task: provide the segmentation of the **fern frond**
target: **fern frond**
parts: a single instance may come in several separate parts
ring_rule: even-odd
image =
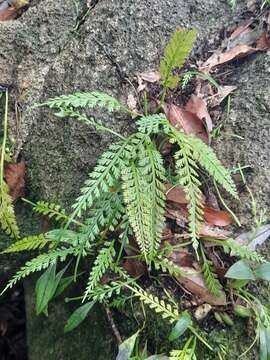
[[[184,272],[180,270],[178,266],[176,265],[171,261],[166,258],[156,257],[153,261],[154,266],[156,270],[160,270],[164,272],[164,273],[166,272],[173,276],[178,276],[176,277],[182,276],[186,276],[190,274]]]
[[[68,221],[69,217],[66,215],[65,211],[60,205],[43,201],[38,201],[36,204],[32,203],[33,205],[33,211],[34,211],[38,213],[49,217],[50,218],[55,218],[55,220],[60,221]]]
[[[74,212],[77,216],[81,216],[82,212],[91,207],[95,199],[99,198],[103,192],[110,192],[110,187],[114,186],[116,181],[120,176],[122,168],[126,159],[131,156],[133,147],[134,146],[142,141],[142,136],[136,134],[129,137],[128,139],[114,143],[109,148],[99,159],[97,164],[94,169],[89,175],[89,179],[85,183],[81,190],[81,195],[77,199],[73,206]]]
[[[132,160],[122,171],[123,186],[124,196],[124,200],[127,205],[127,210],[130,223],[136,236],[136,240],[145,259],[153,258],[159,247],[165,218],[164,217],[165,202],[164,187],[163,183],[165,178],[164,176],[165,172],[162,159],[160,155],[154,147],[150,139],[141,147],[138,155],[139,161]]]
[[[51,242],[46,236],[45,234],[38,234],[40,235],[29,236],[17,241],[2,252],[3,253],[11,253],[24,251],[29,250],[27,251],[32,250],[44,248],[49,242]]]
[[[208,289],[213,295],[217,296],[219,295],[221,290],[222,290],[222,286],[218,280],[217,274],[214,272],[213,265],[212,261],[208,260],[204,252],[203,246],[201,244],[201,251],[203,263],[202,270],[206,284],[206,285]]]
[[[73,248],[60,248],[51,251],[45,254],[42,254],[26,262],[26,263],[15,275],[10,281],[2,293],[8,289],[12,287],[20,280],[28,276],[29,274],[40,271],[47,268],[51,265],[55,264],[58,260],[62,262],[66,260],[67,256],[72,255],[76,256],[79,252],[81,250],[77,248]]]
[[[19,229],[17,225],[16,218],[13,205],[12,203],[12,199],[9,194],[9,189],[7,184],[3,181],[2,182],[2,187],[0,195],[0,225],[3,231],[14,239],[18,239],[19,237]]]
[[[242,259],[244,259],[256,262],[261,263],[266,261],[265,258],[254,250],[249,249],[247,246],[240,244],[236,241],[232,239],[228,239],[219,243],[224,247],[224,252],[228,254],[229,252],[231,256],[237,256],[241,258]]]
[[[198,162],[201,166],[205,168],[210,175],[212,176],[215,181],[222,185],[224,189],[234,197],[238,198],[236,187],[232,179],[229,171],[223,166],[213,150],[209,146],[204,143],[198,138],[189,135],[185,135],[189,144],[192,148],[194,160]]]
[[[193,158],[192,149],[190,148],[189,143],[185,141],[185,138],[178,137],[178,143],[180,146],[180,150],[175,154],[176,164],[176,170],[179,176],[179,182],[184,188],[186,193],[186,197],[189,202],[188,208],[189,218],[189,230],[194,249],[197,253],[199,242],[198,228],[203,219],[203,213],[202,194],[200,188],[201,184],[198,178],[197,166]]]
[[[157,313],[161,314],[162,318],[167,319],[172,323],[179,320],[180,315],[178,309],[170,304],[164,302],[164,300],[160,300],[158,297],[148,293],[136,284],[135,286],[131,286],[126,284],[123,285],[125,286],[131,290],[138,298],[152,309]]]
[[[100,251],[94,262],[94,265],[89,276],[87,286],[84,295],[84,300],[88,296],[91,291],[96,287],[102,277],[105,273],[110,267],[114,260],[114,258],[116,254],[114,247],[114,241],[110,242],[107,242],[103,245],[105,245]]]
[[[100,303],[103,303],[107,301],[114,295],[119,295],[121,291],[124,286],[124,284],[115,282],[111,282],[110,284],[98,285],[92,290],[90,291],[88,295],[88,299],[91,299]]]
[[[176,67],[180,68],[182,67],[192,48],[196,38],[196,33],[194,30],[190,30],[178,29],[174,34],[165,49],[164,53],[164,57],[161,61],[160,66],[160,72],[163,88],[175,88],[179,80],[179,75],[173,75],[172,72]]]
[[[186,87],[191,80],[194,76],[195,75],[194,72],[189,71],[187,72],[183,75],[182,82],[182,87],[183,89],[186,88]]]
[[[116,111],[120,110],[122,106],[118,101],[118,100],[113,97],[101,92],[94,91],[92,92],[80,92],[70,95],[64,95],[56,97],[49,99],[44,103],[41,104],[41,106],[47,106],[51,108],[70,108],[68,107],[77,108],[82,108],[89,107],[87,108],[101,107],[106,108],[109,112]]]
[[[142,133],[149,134],[147,135],[153,134],[157,134],[160,130],[160,125],[161,125],[165,122],[167,122],[166,116],[163,114],[153,114],[155,115],[144,116],[140,117],[136,122],[136,123],[138,127],[138,131]]]

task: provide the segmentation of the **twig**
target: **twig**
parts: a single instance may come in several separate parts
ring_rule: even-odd
[[[120,333],[114,321],[112,313],[110,309],[106,306],[104,306],[105,311],[107,316],[107,318],[109,322],[113,332],[117,341],[118,345],[120,345],[123,341],[121,337]]]

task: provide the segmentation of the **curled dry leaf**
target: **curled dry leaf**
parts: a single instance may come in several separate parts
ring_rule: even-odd
[[[205,207],[204,210],[204,218],[207,223],[213,225],[223,227],[227,226],[233,223],[233,220],[227,212],[208,207]]]
[[[248,246],[250,249],[255,251],[257,247],[258,246],[262,245],[270,236],[270,224],[267,224],[262,226],[254,232],[254,231],[247,232],[240,235],[236,238],[236,242],[237,241],[241,244]]]
[[[18,15],[18,11],[25,6],[28,5],[29,1],[27,0],[5,0],[0,3],[0,21],[6,21],[15,19]]]
[[[5,162],[4,170],[4,174],[5,180],[9,188],[9,193],[13,200],[15,200],[20,197],[24,195],[25,186],[25,182],[24,178],[25,174],[25,163],[26,162],[22,161],[18,163]]]
[[[209,140],[207,132],[203,122],[202,122],[198,116],[173,104],[163,104],[163,108],[167,118],[172,125],[178,130],[182,130],[188,134],[192,134],[198,137],[207,144],[209,143]]]
[[[208,111],[206,101],[203,99],[193,94],[186,105],[185,110],[186,110],[196,115],[201,121],[205,122],[206,128],[208,132],[211,132],[213,128],[213,123],[210,115]]]

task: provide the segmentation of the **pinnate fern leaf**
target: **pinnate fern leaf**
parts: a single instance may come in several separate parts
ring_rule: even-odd
[[[40,249],[46,246],[51,241],[47,238],[45,234],[38,234],[40,235],[29,236],[19,240],[10,246],[1,253],[10,253],[19,252],[23,251],[30,250]]]
[[[174,34],[165,49],[164,53],[164,57],[161,61],[160,66],[160,72],[162,84],[165,88],[175,88],[179,81],[179,75],[173,75],[172,71],[176,68],[180,68],[182,67],[192,48],[196,38],[196,32],[193,30],[178,29]]]
[[[256,262],[261,263],[266,261],[264,257],[254,250],[249,249],[247,246],[243,245],[232,239],[227,240],[223,242],[222,240],[222,245],[226,254],[230,253],[231,256],[237,256],[241,258],[242,259],[244,259]]]
[[[109,269],[113,262],[116,254],[114,247],[114,241],[110,242],[106,242],[96,258],[94,264],[90,273],[86,289],[84,295],[84,299],[86,299],[89,294],[98,284],[100,280],[107,270]]]
[[[148,293],[140,287],[138,285],[132,286],[126,284],[125,286],[131,290],[138,298],[152,309],[156,311],[155,312],[160,314],[164,319],[168,319],[168,321],[172,323],[178,320],[180,316],[178,309],[170,304],[165,302],[164,300],[160,300],[158,297]]]
[[[46,201],[38,201],[35,205],[34,203],[33,210],[36,212],[40,214],[48,216],[50,218],[54,218],[58,221],[63,221],[61,220],[67,221],[68,219],[68,217],[65,212],[65,209],[61,208],[61,206],[57,204],[45,202]]]
[[[205,168],[215,181],[216,181],[229,193],[236,198],[238,198],[237,191],[234,183],[228,170],[223,166],[213,150],[207,145],[200,140],[200,139],[193,136],[189,136],[185,135],[188,140],[188,142],[192,148],[194,160],[198,162],[201,166]]]
[[[165,203],[164,186],[165,172],[162,159],[160,155],[154,147],[154,146],[149,138],[139,150],[138,161],[132,160],[127,165],[122,171],[123,188],[124,196],[124,200],[127,206],[128,217],[136,237],[140,249],[146,260],[154,257],[159,247],[162,232],[164,224],[164,213]]]
[[[47,268],[51,265],[56,264],[57,260],[62,262],[66,260],[67,256],[71,255],[75,256],[79,253],[80,249],[78,248],[71,247],[69,248],[59,248],[51,251],[45,254],[42,254],[26,262],[26,263],[15,275],[9,282],[3,292],[7,290],[8,288],[12,288],[17,282],[26,277],[32,273],[40,271]]]
[[[116,111],[121,109],[121,105],[118,100],[113,97],[101,92],[94,91],[92,92],[80,92],[70,95],[64,95],[57,97],[52,98],[47,100],[45,103],[41,104],[43,106],[45,105],[51,108],[70,108],[68,107],[77,108],[82,108],[89,107],[87,108],[101,107],[106,108],[109,112]]]
[[[208,259],[207,258],[204,252],[203,246],[201,245],[202,260],[203,260],[202,270],[206,284],[206,285],[208,289],[213,295],[217,296],[219,295],[221,290],[222,290],[222,287],[215,272],[213,267],[213,263]]]
[[[108,150],[103,153],[93,171],[89,175],[89,176],[81,190],[81,195],[77,199],[73,207],[77,216],[81,216],[82,212],[91,207],[95,199],[98,199],[102,193],[110,191],[110,187],[114,186],[116,181],[120,176],[122,167],[123,167],[126,159],[131,156],[133,147],[134,146],[141,142],[142,136],[135,134],[125,140],[114,143],[110,146]]]

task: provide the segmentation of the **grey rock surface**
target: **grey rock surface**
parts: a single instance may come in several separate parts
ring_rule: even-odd
[[[29,196],[34,199],[43,199],[69,206],[77,194],[89,171],[104,148],[113,139],[107,135],[98,134],[82,124],[67,120],[56,119],[49,111],[42,109],[31,109],[32,105],[52,96],[86,90],[100,90],[116,96],[125,104],[127,100],[127,94],[134,92],[130,82],[136,73],[157,67],[165,44],[176,27],[195,27],[199,33],[195,52],[200,53],[206,41],[212,41],[218,34],[220,29],[232,21],[232,15],[226,1],[218,0],[160,0],[100,0],[81,24],[76,34],[73,30],[79,24],[73,1],[44,0],[34,2],[32,7],[16,21],[0,23],[0,82],[14,84],[10,109],[10,131],[17,139],[17,155],[20,151],[27,162],[27,185]],[[259,54],[244,62],[232,78],[232,83],[240,89],[233,98],[233,108],[225,126],[225,134],[235,133],[243,137],[243,141],[226,137],[218,139],[215,145],[227,165],[252,164],[255,168],[248,178],[251,186],[261,205],[269,211],[270,206],[269,199],[269,126],[269,54]],[[63,302],[54,304],[48,319],[33,318],[33,283],[27,283],[26,290],[28,324],[29,360],[115,359],[114,341],[106,336],[111,333],[100,316],[97,321],[96,314],[90,315],[89,321],[71,337],[62,334],[61,329],[68,311]],[[132,126],[132,120],[118,114],[113,117],[101,112],[98,115],[108,125],[125,134]],[[245,223],[250,219],[246,193],[243,193],[243,209],[241,217]],[[100,343],[92,340],[101,337],[101,332],[106,338],[105,353],[101,353]],[[80,15],[86,12],[86,1],[78,2]],[[32,218],[23,214],[22,219],[28,219],[28,228],[34,227]],[[235,359],[236,349],[232,345],[228,359]],[[91,326],[92,321],[101,323],[94,330]],[[15,116],[15,104],[20,115],[19,120]],[[3,266],[8,266],[9,259],[5,258]],[[205,359],[212,358],[205,355]]]

